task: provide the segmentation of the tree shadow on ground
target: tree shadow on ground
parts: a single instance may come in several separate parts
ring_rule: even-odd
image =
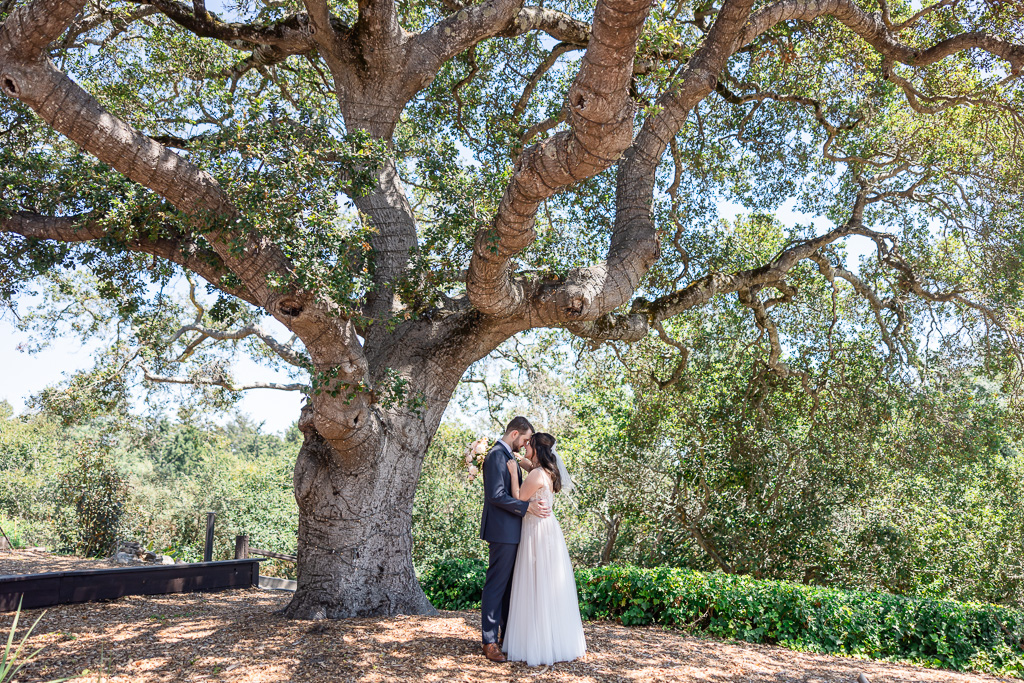
[[[128,597],[108,603],[58,606],[47,611],[30,643],[45,650],[20,675],[22,681],[42,681],[90,672],[84,680],[95,680],[99,671],[105,683],[173,681],[241,681],[257,683],[340,681],[462,681],[478,683],[517,681],[574,681],[582,682],[644,681],[777,683],[781,681],[854,683],[863,671],[873,683],[997,681],[997,678],[794,652],[779,648],[699,638],[655,627],[628,627],[606,622],[585,623],[589,654],[574,662],[532,668],[520,663],[492,664],[480,652],[479,611],[442,612],[436,617],[365,618],[336,621],[289,621],[279,613],[291,594],[251,589],[218,593]],[[21,623],[30,624],[41,611],[28,610]],[[0,627],[10,627],[10,614],[0,618]]]

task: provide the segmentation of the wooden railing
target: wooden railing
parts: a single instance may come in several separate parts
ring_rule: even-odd
[[[251,555],[256,555],[292,562],[297,562],[297,556],[263,549],[250,547],[248,541],[248,535],[236,535],[235,552],[235,559],[243,559],[247,558]]]

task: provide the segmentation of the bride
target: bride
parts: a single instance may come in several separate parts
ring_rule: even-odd
[[[510,661],[525,661],[529,666],[550,665],[559,661],[570,661],[585,654],[586,646],[579,609],[574,574],[561,527],[553,514],[543,519],[528,513],[523,519],[521,537],[512,580],[508,621],[502,648]],[[511,461],[513,496],[523,501],[544,500],[551,508],[554,493],[572,487],[565,469],[555,450],[555,437],[543,432],[534,434],[525,447],[525,458],[534,466],[520,487],[516,463]]]

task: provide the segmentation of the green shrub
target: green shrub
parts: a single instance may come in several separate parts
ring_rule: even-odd
[[[485,579],[487,564],[483,559],[448,559],[436,563],[425,570],[420,577],[420,582],[427,597],[435,607],[452,610],[467,609],[475,609],[480,607],[482,591]]]
[[[201,561],[205,542],[206,512],[216,513],[213,558],[219,560],[233,558],[236,535],[247,534],[251,546],[291,554],[296,550],[298,515],[292,486],[293,454],[264,453],[258,461],[238,457],[225,447],[206,452],[197,462],[193,474],[170,476],[160,469],[137,465],[128,518],[129,536],[160,552],[188,562]],[[295,579],[295,564],[268,560],[261,565],[261,574]]]
[[[748,577],[670,568],[611,567],[576,570],[582,618],[616,620],[626,625],[658,624],[677,628],[700,629],[718,637],[781,645],[797,650],[895,660],[959,670],[979,670],[1024,678],[1024,611],[985,604],[926,599],[815,587],[785,582],[757,580]],[[487,565],[481,560],[446,560],[425,571],[420,580],[429,599],[440,609],[461,609],[478,607]]]
[[[17,547],[30,546],[54,547],[55,539],[53,524],[56,512],[53,490],[54,483],[62,469],[64,460],[74,454],[74,439],[54,421],[38,416],[14,418],[9,405],[0,400],[0,512],[6,521],[2,524]]]
[[[129,492],[127,480],[113,465],[101,446],[95,441],[85,441],[80,444],[80,450],[68,460],[66,467],[58,476],[55,493],[59,511],[57,534],[63,551],[85,556],[110,553],[114,550],[121,527]]]
[[[0,525],[14,549],[43,545],[49,540],[49,528],[45,521],[28,520],[8,517],[0,510]]]
[[[462,451],[477,436],[470,431],[447,424],[441,424],[424,458],[421,477],[415,493],[412,524],[414,566],[424,569],[447,557],[486,557],[487,547],[480,539],[480,512],[483,494],[479,479],[472,484],[467,483]]]

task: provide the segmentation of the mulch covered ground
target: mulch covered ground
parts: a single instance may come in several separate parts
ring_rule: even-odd
[[[24,550],[0,550],[0,576],[6,575],[79,570],[123,566],[109,560],[56,555],[44,551]],[[135,564],[139,566],[147,563],[137,562]]]
[[[655,627],[626,627],[608,622],[585,623],[589,654],[576,662],[533,668],[517,663],[498,665],[486,661],[479,652],[479,611],[443,612],[437,617],[366,618],[335,622],[292,622],[276,614],[291,598],[288,593],[252,589],[211,593],[121,598],[113,602],[58,606],[47,610],[29,644],[47,647],[18,677],[24,683],[85,674],[85,681],[129,682],[184,681],[304,682],[309,681],[464,681],[476,683],[530,681],[612,682],[617,681],[854,683],[862,672],[873,683],[916,683],[1014,680],[863,660],[799,653],[781,648],[700,638]],[[0,574],[92,567],[96,561],[38,557],[18,559],[27,553],[0,552]],[[0,634],[8,633],[13,614],[0,614]],[[43,610],[27,610],[22,625],[26,628]]]

